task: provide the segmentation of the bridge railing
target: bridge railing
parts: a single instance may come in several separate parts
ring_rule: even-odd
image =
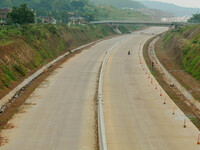
[[[180,26],[187,25],[192,25],[191,23],[185,22],[165,22],[159,21],[161,22],[151,21],[132,21],[118,20],[120,21],[114,20],[104,20],[100,21],[92,21],[89,23],[94,24],[141,24],[145,25],[160,26],[171,26],[176,25]]]

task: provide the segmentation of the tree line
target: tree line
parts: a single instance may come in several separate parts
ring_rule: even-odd
[[[69,17],[68,13],[71,12],[75,12],[87,17],[86,18],[87,21],[90,21],[94,19],[94,17],[90,11],[90,8],[95,7],[88,1],[90,0],[39,0],[41,1],[35,0],[11,0],[9,1],[5,0],[1,0],[0,2],[0,6],[3,7],[12,7],[15,9],[18,7],[22,7],[19,5],[26,4],[28,5],[26,6],[36,11],[36,16],[49,16],[50,13],[52,18],[53,17],[57,19],[58,20],[62,20],[63,22],[67,22]]]
[[[193,23],[200,23],[200,13],[196,13],[198,14],[193,14],[193,15],[188,21],[188,22]]]

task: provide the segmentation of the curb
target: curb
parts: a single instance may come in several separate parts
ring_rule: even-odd
[[[156,62],[154,63],[159,66],[159,67],[168,79],[170,83],[171,81],[183,95],[193,104],[199,109],[200,109],[200,103],[197,101],[195,99],[183,86],[179,83],[175,77],[171,75],[161,63],[157,57],[155,53],[154,46],[156,42],[161,38],[159,37],[157,37],[157,38],[153,40],[150,44],[148,49],[149,55],[149,56],[151,59],[151,61],[153,57],[154,58]]]
[[[13,103],[17,98],[17,97],[21,95],[30,84],[49,68],[56,64],[59,61],[70,54],[70,52],[66,52],[66,53],[58,57],[47,64],[38,70],[26,79],[23,81],[16,87],[0,100],[0,113],[3,113],[9,105]],[[82,49],[89,46],[102,40],[102,39],[95,41],[88,44],[86,44],[70,51],[73,53],[74,52]],[[8,104],[8,105],[5,104],[9,103]]]
[[[97,104],[98,104],[97,110],[98,116],[98,132],[99,148],[101,150],[108,150],[106,136],[106,132],[104,118],[103,101],[103,82],[104,74],[107,62],[109,58],[109,57],[117,46],[121,44],[121,42],[123,42],[125,40],[130,39],[128,38],[132,35],[130,35],[124,39],[121,40],[115,44],[110,48],[106,54],[105,58],[104,59],[101,67],[99,80],[98,87],[98,95],[97,100],[98,100]]]

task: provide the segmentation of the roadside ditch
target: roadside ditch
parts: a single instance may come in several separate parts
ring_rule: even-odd
[[[185,96],[174,86],[170,86],[165,76],[155,64],[153,68],[152,67],[152,62],[149,56],[148,49],[150,44],[157,36],[148,40],[145,44],[143,50],[143,55],[148,67],[149,68],[151,72],[159,83],[163,88],[165,91],[176,104],[182,111],[193,123],[200,131],[200,112]],[[161,36],[160,34],[159,36]]]

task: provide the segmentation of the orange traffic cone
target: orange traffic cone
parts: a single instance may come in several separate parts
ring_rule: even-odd
[[[197,143],[199,146],[200,142],[200,132],[198,135],[198,139]]]
[[[162,90],[160,90],[160,96],[162,96]]]

